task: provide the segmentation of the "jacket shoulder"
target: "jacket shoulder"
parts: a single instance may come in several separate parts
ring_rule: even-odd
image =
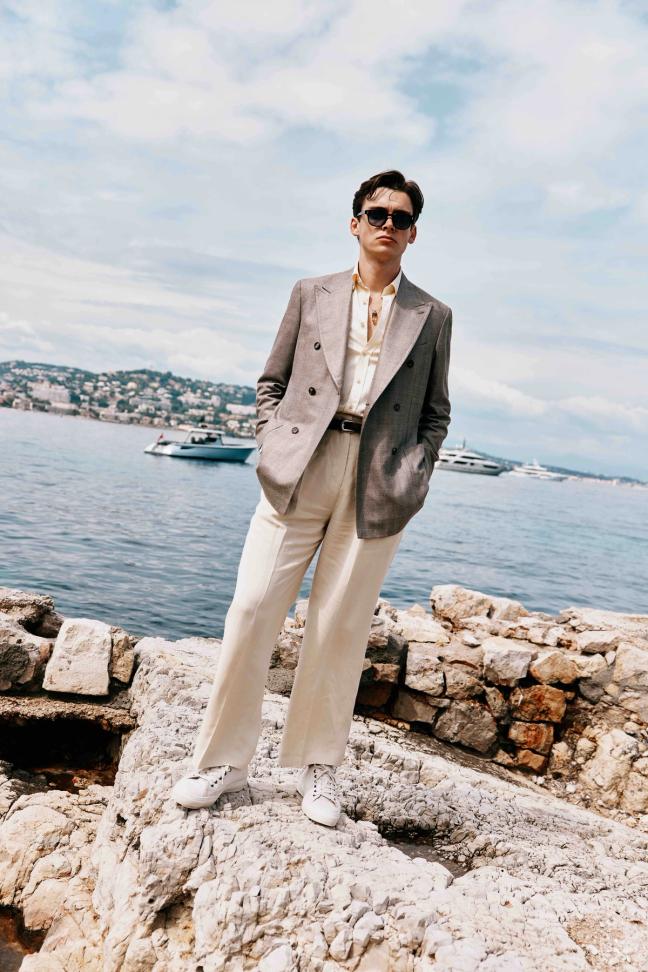
[[[451,309],[447,304],[416,285],[408,278],[408,282],[413,296],[422,303],[431,303],[433,310],[443,318],[447,316]]]
[[[317,286],[324,286],[330,289],[336,289],[347,284],[350,285],[353,268],[342,271],[315,276],[301,278],[298,282],[302,288],[313,289]]]

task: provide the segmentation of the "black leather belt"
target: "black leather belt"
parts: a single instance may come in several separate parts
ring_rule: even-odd
[[[352,419],[335,416],[329,424],[328,428],[348,432],[360,433],[362,428],[362,424],[361,420]]]

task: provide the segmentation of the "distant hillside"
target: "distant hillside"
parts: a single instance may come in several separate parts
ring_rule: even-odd
[[[235,434],[253,435],[256,388],[192,378],[179,377],[170,372],[159,372],[146,369],[94,372],[67,366],[16,360],[0,362],[0,406],[77,415],[106,421],[171,427],[187,423],[222,427]]]

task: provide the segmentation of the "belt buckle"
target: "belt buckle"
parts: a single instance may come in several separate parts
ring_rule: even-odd
[[[341,419],[340,430],[342,431],[349,432],[353,432],[354,430],[353,426],[357,424],[354,420],[350,419]]]

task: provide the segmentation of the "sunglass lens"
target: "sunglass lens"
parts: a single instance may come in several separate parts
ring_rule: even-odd
[[[392,221],[395,228],[399,230],[404,230],[410,228],[413,222],[413,216],[409,213],[405,211],[395,211],[392,215]]]
[[[387,219],[388,213],[387,208],[376,207],[378,208],[369,209],[366,213],[368,221],[371,225],[379,227],[384,225]]]

